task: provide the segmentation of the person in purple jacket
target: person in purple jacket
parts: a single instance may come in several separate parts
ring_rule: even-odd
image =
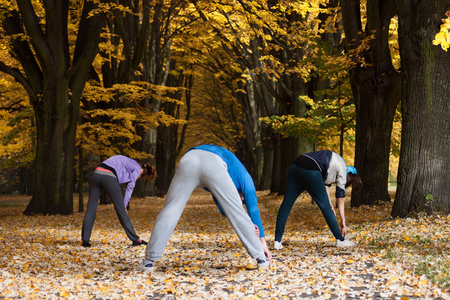
[[[120,222],[133,246],[148,244],[139,238],[134,229],[126,209],[126,207],[131,197],[137,179],[141,178],[145,178],[152,181],[156,176],[156,170],[154,166],[149,163],[142,165],[132,159],[122,155],[117,155],[109,158],[101,163],[95,170],[90,181],[89,188],[89,197],[82,228],[82,247],[91,247],[90,238],[96,215],[98,203],[102,188],[106,190],[112,201]],[[127,183],[125,194],[123,196],[120,184]]]

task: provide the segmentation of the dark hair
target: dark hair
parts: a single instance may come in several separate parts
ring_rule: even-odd
[[[141,166],[143,172],[141,176],[149,180],[154,180],[157,176],[156,168],[150,163],[147,163]]]
[[[359,175],[352,173],[347,173],[347,178],[346,187],[352,185],[352,189],[356,192],[359,192],[363,187],[363,183]]]

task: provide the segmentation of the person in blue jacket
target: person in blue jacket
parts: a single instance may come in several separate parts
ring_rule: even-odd
[[[102,189],[105,189],[111,199],[120,222],[133,246],[144,245],[147,243],[139,238],[134,229],[126,209],[126,207],[132,195],[136,182],[138,178],[145,178],[152,181],[156,176],[156,168],[149,163],[142,165],[130,158],[122,155],[115,155],[102,162],[95,170],[89,184],[89,197],[87,207],[84,218],[82,228],[82,247],[91,247],[90,238],[96,215],[98,202]],[[128,184],[123,196],[120,184]]]
[[[354,246],[354,243],[345,238],[347,231],[345,216],[344,202],[345,198],[345,188],[351,185],[353,189],[357,192],[362,189],[362,181],[354,167],[347,167],[343,158],[336,153],[328,150],[323,150],[310,153],[304,154],[294,160],[289,169],[287,179],[284,197],[279,209],[277,217],[275,234],[274,249],[279,250],[283,248],[281,242],[287,220],[294,203],[300,194],[305,190],[311,195],[313,199],[319,207],[332,233],[336,239],[336,247],[349,247]],[[329,188],[332,183],[336,183],[336,199],[341,221],[341,230],[337,222],[336,214],[329,196]]]
[[[167,192],[164,207],[158,215],[153,228],[151,237],[145,251],[145,259],[141,261],[137,269],[141,271],[153,271],[155,261],[159,260],[168,241],[175,228],[189,198],[195,188],[200,187],[204,188],[211,192],[220,210],[228,219],[250,256],[257,260],[257,268],[268,268],[271,263],[271,254],[267,245],[257,203],[256,191],[252,178],[241,162],[230,150],[214,145],[202,145],[189,149],[181,159],[177,167],[176,172]],[[247,209],[248,214],[244,211],[243,202]]]

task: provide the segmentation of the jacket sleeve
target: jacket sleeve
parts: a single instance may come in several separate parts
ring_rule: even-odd
[[[346,165],[343,159],[338,159],[335,166],[336,170],[336,198],[344,198],[345,196],[346,175],[346,171],[347,169]]]
[[[135,185],[136,182],[140,174],[141,173],[134,174],[133,172],[133,177],[131,181],[127,183],[127,184],[124,196],[124,203],[125,207],[126,207],[132,195]]]
[[[225,216],[225,215],[217,199],[212,195],[213,199],[219,210],[222,215]]]
[[[254,225],[255,224],[258,228],[260,233],[260,237],[265,237],[264,230],[263,228],[259,210],[257,203],[257,199],[256,192],[254,188],[248,188],[248,187],[242,192],[244,199],[244,203],[246,207],[248,215],[249,215]]]

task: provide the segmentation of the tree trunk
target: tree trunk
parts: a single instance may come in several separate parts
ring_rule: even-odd
[[[398,94],[400,89],[399,80],[399,75],[395,72],[391,72],[391,76],[384,74],[378,70],[370,67],[368,70],[360,69],[357,76],[354,71],[350,73],[357,78],[352,79],[357,82],[355,97],[357,102],[356,125],[355,166],[359,174],[363,181],[364,187],[359,193],[352,192],[351,203],[352,207],[363,205],[372,205],[381,201],[386,202],[390,201],[388,190],[390,145],[393,120],[399,100]],[[348,161],[348,165],[352,164]]]
[[[366,204],[371,205],[380,201],[390,201],[388,188],[390,141],[394,114],[400,99],[400,90],[401,78],[392,65],[388,41],[388,32],[390,20],[395,13],[394,4],[388,1],[380,1],[369,0],[367,6],[367,25],[362,35],[362,30],[359,0],[341,0],[347,51],[352,53],[354,58],[353,65],[349,71],[350,78],[356,109],[356,133],[355,166],[364,184],[363,190],[358,193],[352,193],[351,206],[357,206]],[[360,46],[364,39],[370,36],[374,36],[367,49],[355,53],[356,49]]]
[[[138,146],[139,150],[151,154],[155,156],[157,145],[157,129],[150,129],[142,133],[142,140],[139,147]],[[138,180],[134,189],[133,195],[137,197],[151,196],[155,195],[155,181],[143,180]],[[160,171],[158,163],[158,178]]]
[[[74,119],[78,121],[78,116],[71,113],[68,94],[68,80],[60,81],[53,79],[53,86],[48,83],[49,87],[44,92],[41,99],[35,102],[37,142],[35,164],[34,191],[32,199],[23,214],[70,214],[73,210],[73,162],[74,154],[76,122],[71,121]]]
[[[429,213],[436,211],[446,214],[450,213],[450,190],[448,186],[450,179],[450,124],[448,120],[448,114],[450,110],[450,83],[448,79],[450,60],[450,53],[432,44],[435,35],[439,30],[441,18],[450,6],[450,1],[446,0],[426,1],[415,1],[397,0],[399,19],[399,41],[402,67],[403,89],[402,110],[403,120],[397,191],[392,212],[392,217],[404,217],[411,213],[422,211]]]
[[[14,76],[16,80],[22,84],[27,92],[34,109],[36,121],[36,132],[37,136],[33,196],[23,214],[70,214],[73,210],[73,186],[75,139],[76,128],[79,117],[79,100],[84,87],[89,69],[98,50],[98,39],[104,14],[98,14],[92,17],[88,17],[91,10],[97,5],[90,1],[84,2],[76,43],[74,50],[69,47],[68,27],[69,1],[50,1],[44,5],[45,13],[45,32],[40,23],[42,19],[37,16],[32,3],[28,0],[19,0],[17,4],[17,10],[11,11],[11,18],[5,18],[4,23],[7,34],[12,36],[26,32],[29,39],[24,40],[16,37],[12,49],[14,56],[22,65],[24,74],[4,66],[2,71]]]
[[[168,127],[162,126],[157,129],[157,137],[158,141],[156,145],[156,154],[155,159],[158,163],[158,176],[156,180],[156,185],[160,193],[166,194],[169,187],[171,181],[175,173],[176,160],[178,155],[177,151],[178,147],[178,125],[172,125]]]
[[[84,191],[84,181],[83,162],[83,150],[81,146],[78,148],[79,152],[79,162],[78,160],[79,165],[79,169],[78,188],[79,197],[78,206],[78,212],[84,212],[84,201],[83,197]]]
[[[270,189],[271,183],[274,164],[274,151],[273,144],[270,140],[271,130],[268,128],[261,128],[262,135],[263,137],[262,141],[262,145],[264,156],[264,163],[262,173],[259,184],[256,190],[266,190]]]
[[[25,166],[21,167],[19,171],[20,173],[20,192],[21,194],[25,194],[29,196],[31,196],[33,192],[33,171],[30,163]]]

